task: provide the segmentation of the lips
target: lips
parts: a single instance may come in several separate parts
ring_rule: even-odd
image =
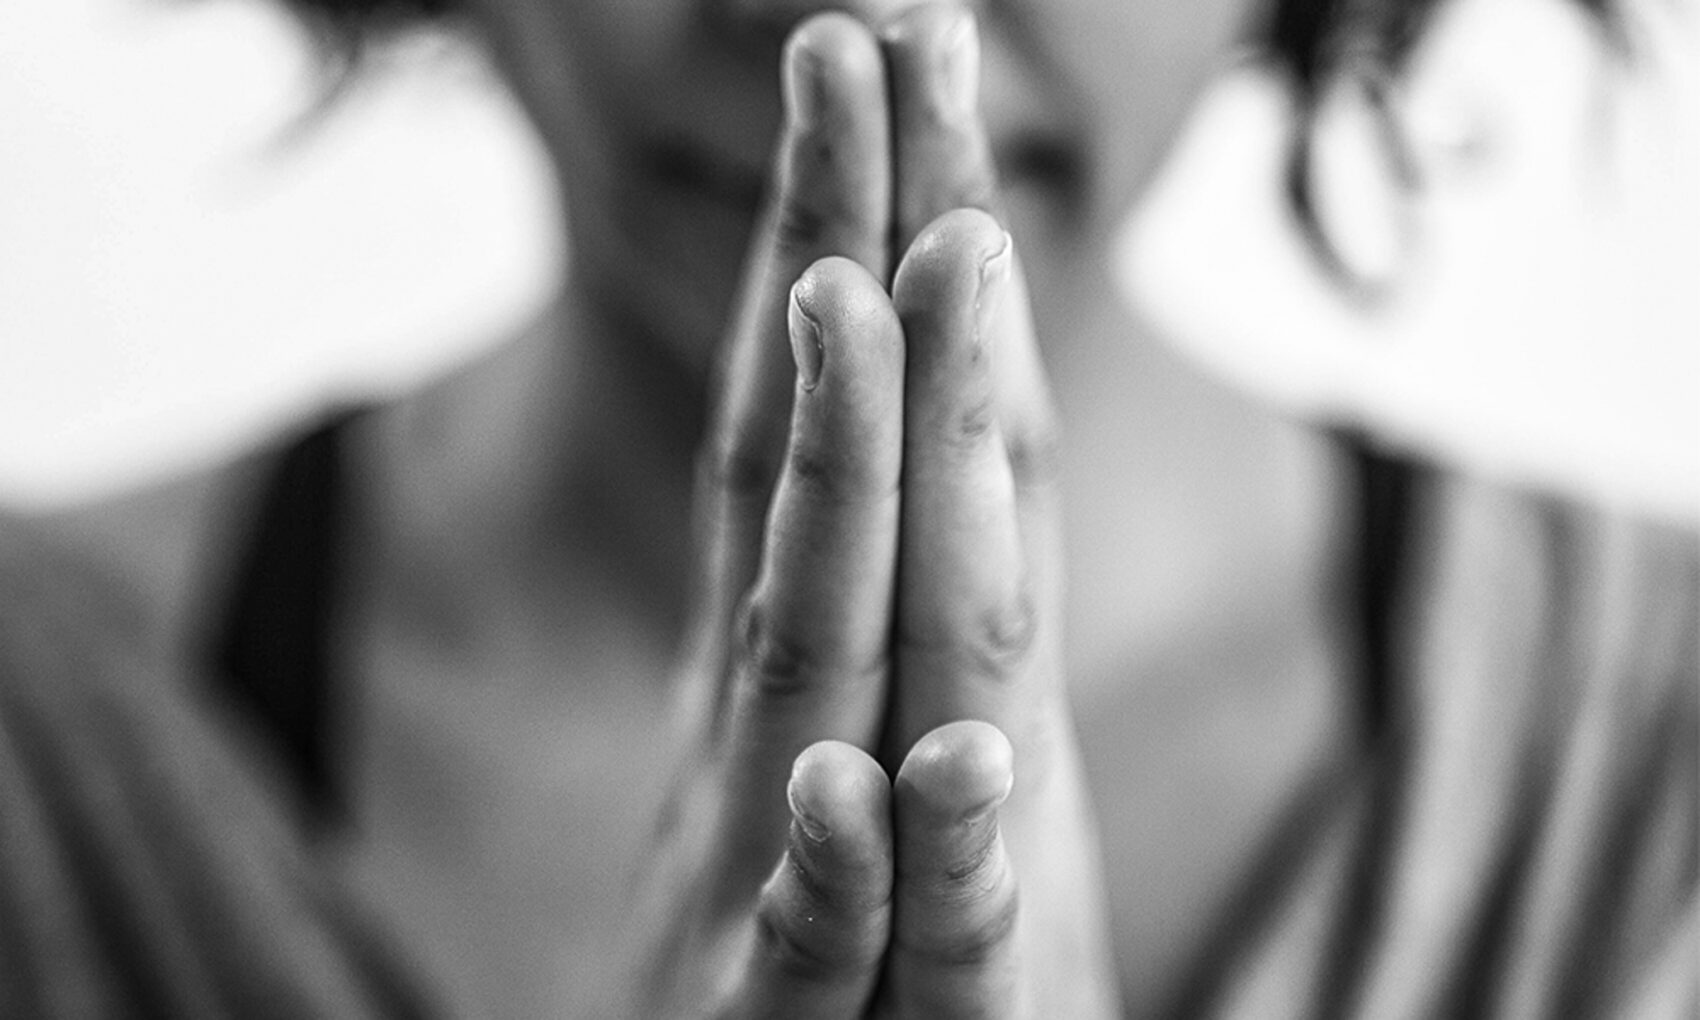
[[[767,174],[744,160],[724,155],[680,137],[658,139],[645,146],[643,162],[651,179],[668,190],[689,194],[745,215],[754,215],[767,189]],[[1063,196],[1075,195],[1083,180],[1083,160],[1079,150],[1064,139],[1037,132],[1018,132],[999,139],[994,145],[994,157],[1003,186],[1010,188],[1031,187]]]
[[[1077,188],[1083,177],[1083,159],[1078,149],[1063,139],[1032,133],[1022,133],[994,142],[993,154],[1001,182],[1007,187],[1034,186],[1068,193]]]
[[[681,139],[668,138],[658,140],[645,147],[644,163],[650,177],[665,188],[695,194],[721,205],[752,214],[758,207],[766,187],[766,174],[740,161],[719,155]]]

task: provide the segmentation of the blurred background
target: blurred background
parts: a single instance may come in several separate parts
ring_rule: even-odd
[[[233,453],[327,403],[385,396],[503,341],[537,313],[562,275],[559,202],[542,155],[512,101],[466,42],[420,31],[382,44],[340,88],[300,26],[267,0],[12,0],[0,5],[0,119],[8,133],[0,163],[0,503],[42,509],[82,500]],[[1453,2],[1410,72],[1408,127],[1439,168],[1416,195],[1394,196],[1364,154],[1361,110],[1324,108],[1315,165],[1334,171],[1321,188],[1333,236],[1383,249],[1398,215],[1417,221],[1396,300],[1368,306],[1343,299],[1293,228],[1279,186],[1291,119],[1278,85],[1252,71],[1231,71],[1200,101],[1167,172],[1125,230],[1118,269],[1126,293],[1166,337],[1233,384],[1301,417],[1361,426],[1399,446],[1494,477],[1693,521],[1700,518],[1700,116],[1700,20],[1691,4],[1628,3],[1629,61],[1576,6],[1544,0]]]
[[[559,277],[558,205],[543,162],[510,99],[465,47],[431,34],[412,34],[369,54],[369,66],[327,106],[321,101],[329,80],[298,24],[263,0],[9,0],[0,6],[0,118],[7,135],[0,157],[0,503],[52,508],[237,451],[324,403],[392,392],[498,342],[536,313]]]

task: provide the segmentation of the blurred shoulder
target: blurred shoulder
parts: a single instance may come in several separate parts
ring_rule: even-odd
[[[0,508],[0,616],[37,620],[49,615],[123,631],[138,648],[174,654],[203,638],[235,556],[250,536],[259,501],[289,452],[314,424],[279,435],[241,455],[73,505],[43,509]]]

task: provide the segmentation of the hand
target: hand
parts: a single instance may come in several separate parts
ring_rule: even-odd
[[[906,247],[891,290],[906,342],[903,505],[893,674],[885,740],[888,766],[913,745],[896,774],[894,919],[885,989],[906,1015],[951,1015],[967,985],[991,1015],[1090,1017],[1117,1014],[1098,849],[1065,692],[1061,655],[1061,558],[1058,503],[1053,476],[1055,426],[1017,247],[990,214],[998,213],[995,168],[977,105],[978,44],[971,16],[960,8],[927,5],[908,12],[884,31],[894,118],[897,236]],[[996,817],[1021,884],[1021,903],[1006,937],[987,944],[983,967],[954,969],[929,950],[941,905],[958,893],[940,886],[940,876],[961,874],[960,863],[928,869],[937,856],[923,782],[909,774],[941,725],[957,719],[985,720],[1009,736],[1014,746],[1017,782]],[[973,919],[953,933],[958,951]],[[981,864],[990,873],[1001,850]]]
[[[1052,517],[1044,474],[1010,466],[1037,464],[1048,419],[1015,255],[1007,235],[985,214],[953,213],[920,230],[936,213],[995,191],[971,95],[944,110],[947,45],[967,15],[932,7],[893,24],[883,43],[846,15],[821,15],[799,28],[785,51],[787,122],[776,166],[777,196],[761,227],[734,323],[699,498],[706,551],[687,663],[683,763],[636,919],[636,1015],[990,1015],[1036,1011],[1081,1017],[1112,1010],[1094,849],[1056,665]],[[1014,755],[1030,753],[1033,766],[1011,800],[1012,853],[1006,853],[998,809],[1012,792]],[[890,298],[885,289],[893,233],[908,249]],[[1017,909],[1012,857],[1030,874],[1026,904]]]

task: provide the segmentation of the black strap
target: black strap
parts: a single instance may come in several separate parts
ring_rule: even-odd
[[[310,824],[328,824],[341,815],[344,801],[333,760],[338,697],[347,690],[336,673],[331,634],[336,618],[338,555],[345,527],[345,446],[348,427],[358,411],[339,413],[283,451],[261,493],[249,538],[238,549],[224,624],[215,632],[214,661],[220,681],[239,709],[274,746],[302,794]]]

